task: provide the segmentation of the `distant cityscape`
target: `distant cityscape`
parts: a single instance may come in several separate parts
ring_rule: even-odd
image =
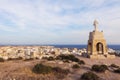
[[[87,53],[87,50],[84,48],[80,49],[76,48],[57,48],[53,46],[1,46],[0,49],[0,57],[4,59],[4,60],[8,60],[9,58],[16,59],[16,58],[29,59],[31,58],[36,59],[36,58],[38,59],[42,59],[44,57],[51,57],[49,56],[55,57],[61,54],[70,54],[77,55],[81,56]],[[109,48],[108,51],[108,53],[113,53],[118,52],[114,50]]]

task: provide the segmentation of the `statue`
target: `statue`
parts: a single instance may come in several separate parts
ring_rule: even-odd
[[[98,29],[98,21],[96,20],[95,19],[93,24],[95,28],[95,31],[99,30]]]

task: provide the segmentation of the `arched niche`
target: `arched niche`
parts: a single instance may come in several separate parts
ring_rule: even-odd
[[[103,54],[104,53],[103,48],[103,44],[100,42],[99,41],[96,45],[96,49],[98,54]]]

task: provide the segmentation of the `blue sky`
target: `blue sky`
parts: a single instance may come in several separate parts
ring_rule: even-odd
[[[108,44],[120,44],[120,0],[0,0],[0,44],[87,44],[88,36],[90,31],[93,31],[94,27],[93,28],[93,23],[94,19],[97,19],[99,23],[99,30],[103,30],[104,31],[105,39],[106,39]]]

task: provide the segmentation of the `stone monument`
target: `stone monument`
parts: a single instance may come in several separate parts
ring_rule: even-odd
[[[112,55],[108,54],[107,50],[108,50],[105,38],[104,39],[103,31],[99,31],[98,28],[98,22],[96,19],[93,24],[95,29],[91,32],[89,34],[89,38],[87,48],[87,56],[92,59],[100,59],[111,58],[115,58],[115,55]]]

